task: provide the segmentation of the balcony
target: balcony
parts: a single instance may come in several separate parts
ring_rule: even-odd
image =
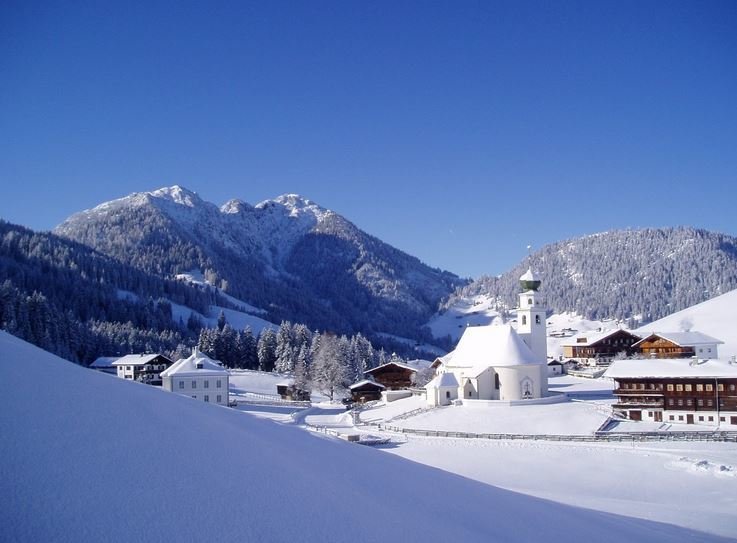
[[[655,396],[662,397],[665,391],[661,390],[647,389],[643,390],[617,388],[613,390],[613,394],[619,396]]]
[[[613,408],[627,409],[640,407],[651,408],[664,408],[664,400],[659,400],[643,398],[620,398],[617,403],[613,404]]]

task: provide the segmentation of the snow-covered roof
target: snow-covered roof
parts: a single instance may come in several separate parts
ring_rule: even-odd
[[[558,365],[562,366],[564,364],[556,360],[551,360],[547,362],[548,366],[554,365]]]
[[[687,332],[652,332],[634,345],[637,345],[655,336],[664,339],[682,347],[685,346],[691,346],[708,345],[723,344],[724,342],[700,332],[694,331]]]
[[[628,330],[624,330],[620,328],[615,328],[607,330],[592,332],[585,332],[578,334],[567,341],[561,343],[561,346],[576,346],[581,347],[590,346],[611,336],[621,331],[624,331],[633,335],[636,337],[640,337]]]
[[[700,377],[706,378],[725,377],[737,378],[737,363],[717,359],[701,360],[679,358],[681,359],[632,359],[615,361],[604,373],[604,377],[617,378],[677,378]]]
[[[454,374],[450,372],[446,372],[438,375],[429,382],[424,388],[428,389],[444,387],[457,387],[459,386],[456,378]]]
[[[414,372],[429,368],[432,363],[429,361],[417,359],[415,360],[404,362],[395,361],[393,360],[364,372],[366,374],[372,374],[376,371],[387,366],[392,365],[407,369]]]
[[[118,360],[119,357],[99,357],[88,366],[91,368],[100,369],[104,368],[108,368],[112,367],[114,362]]]
[[[378,388],[384,389],[386,387],[385,386],[381,384],[371,380],[366,379],[353,384],[348,387],[349,390],[353,390],[367,384],[370,384],[377,387]]]
[[[491,366],[497,367],[536,364],[544,364],[546,360],[539,360],[524,342],[510,324],[472,327],[466,328],[453,354],[451,361],[446,363],[446,367],[476,367],[483,368]]]
[[[195,347],[191,355],[187,358],[179,360],[170,367],[161,373],[161,377],[180,376],[220,375],[228,375],[227,370],[222,367],[218,362],[211,359],[206,355],[201,352]]]
[[[149,354],[132,354],[117,358],[113,365],[117,366],[120,365],[124,365],[139,366],[144,365],[148,363],[157,357],[162,355],[157,353],[155,354],[147,353]]]
[[[529,269],[518,279],[521,281],[536,281],[538,280],[531,270],[531,268],[527,268]]]

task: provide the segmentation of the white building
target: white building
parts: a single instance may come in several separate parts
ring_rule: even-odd
[[[119,358],[111,364],[116,368],[118,377],[154,385],[161,385],[161,372],[172,365],[172,361],[163,355],[157,354],[131,354]]]
[[[164,389],[169,391],[191,396],[192,398],[221,405],[228,405],[229,373],[218,362],[211,359],[201,352],[195,347],[190,357],[178,361],[161,374]]]
[[[455,350],[441,359],[437,369],[437,375],[426,387],[428,404],[435,406],[449,404],[458,398],[464,401],[483,400],[499,400],[510,401],[541,398],[547,395],[547,380],[548,376],[546,334],[546,312],[537,293],[540,283],[529,270],[519,279],[524,292],[520,293],[520,306],[517,313],[518,330],[507,324],[466,328]]]

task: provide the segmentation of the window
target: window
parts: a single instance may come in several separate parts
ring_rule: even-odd
[[[204,382],[204,388],[209,388],[209,380],[206,379]]]
[[[182,389],[184,388],[185,382],[182,380],[180,380],[179,383],[179,388]]]
[[[684,390],[690,392],[692,389],[692,385],[690,384],[686,384],[684,388]]]
[[[527,320],[526,315],[523,315],[522,318],[522,325],[526,325],[527,324]]]
[[[670,415],[669,418],[669,420],[674,421],[675,419],[676,418],[672,415]]]
[[[673,391],[674,389],[674,385],[672,384],[668,384],[667,386],[667,390],[669,391]]]
[[[720,422],[726,422],[726,418],[724,417],[720,417]]]
[[[645,385],[642,383],[641,383],[637,385],[637,387],[639,390],[643,390],[645,389]]]
[[[686,405],[689,406],[693,406],[693,400],[689,398],[688,400],[687,398]]]
[[[674,404],[674,400],[673,398],[669,398],[668,400],[668,404],[669,406],[673,406]]]
[[[536,324],[540,324],[541,322],[540,317],[541,316],[537,315],[536,314],[535,319]]]
[[[713,407],[713,400],[709,399],[707,401],[707,406],[709,407]]]
[[[497,374],[495,374],[495,389],[498,390],[500,389],[500,384],[499,375]]]
[[[709,422],[713,422],[714,418],[713,416],[709,416],[708,419]]]
[[[677,384],[676,387],[676,391],[680,391],[679,392],[683,391],[683,385],[681,384]]]
[[[698,399],[697,402],[698,407],[703,407],[704,403],[704,400],[702,399]]]
[[[204,400],[205,402],[209,402],[209,395],[204,395]]]
[[[722,383],[718,384],[717,390],[720,392],[723,392],[724,390],[724,384],[720,384]]]
[[[678,418],[679,421],[683,421],[684,420],[682,415],[679,415]]]
[[[734,392],[736,388],[735,385],[736,384],[730,384],[729,387],[730,392]]]
[[[195,389],[196,387],[196,381],[193,380],[192,383],[192,388]]]
[[[704,417],[703,416],[699,416],[698,419],[701,423],[702,422],[704,421]]]
[[[222,403],[222,397],[221,395],[217,395],[217,403]]]
[[[713,385],[711,384],[706,384],[705,386],[705,390],[710,392],[713,391]]]
[[[216,388],[221,388],[221,381],[219,378],[216,382]]]
[[[533,304],[533,300],[532,298],[528,298],[528,305],[532,305]]]
[[[446,399],[449,399],[450,397],[450,391],[446,391]]]
[[[678,406],[683,406],[683,399],[678,399]]]
[[[703,385],[701,384],[697,384],[696,387],[696,391],[699,392],[703,392]]]

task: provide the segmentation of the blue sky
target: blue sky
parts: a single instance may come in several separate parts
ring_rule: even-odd
[[[179,183],[218,205],[235,196],[253,203],[285,193],[296,192],[344,215],[363,229],[433,265],[466,276],[503,273],[527,254],[524,248],[614,228],[690,225],[737,235],[737,2],[618,1],[614,2],[141,2],[5,2],[0,9],[0,218],[38,229],[50,229],[74,212],[131,193]]]

